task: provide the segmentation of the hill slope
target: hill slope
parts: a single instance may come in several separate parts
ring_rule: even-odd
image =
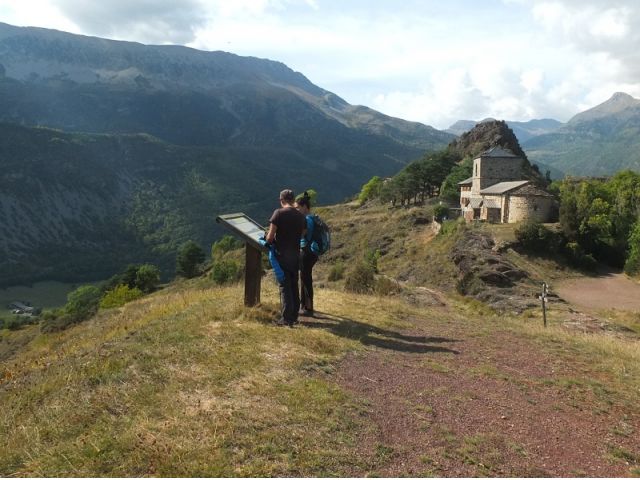
[[[33,326],[17,332],[0,331],[0,473],[4,476],[507,476],[637,475],[640,461],[634,434],[640,426],[640,414],[636,400],[640,377],[637,343],[603,336],[569,333],[561,327],[565,312],[553,309],[547,330],[533,311],[521,318],[495,313],[478,303],[431,289],[403,286],[403,292],[394,296],[348,294],[321,276],[316,295],[319,318],[304,319],[301,327],[287,330],[269,325],[277,315],[278,293],[271,280],[263,282],[263,305],[249,310],[241,307],[242,287],[213,287],[204,279],[175,285],[118,309],[100,312],[96,318],[60,333],[42,335]],[[388,227],[406,227],[394,237],[407,248],[407,259],[422,267],[425,254],[435,251],[424,235],[425,223],[406,223],[421,209],[386,211]],[[341,229],[337,241],[355,243],[370,225],[380,225],[382,211],[361,211],[357,237]],[[358,211],[342,205],[331,221],[344,227]]]
[[[12,284],[50,278],[72,281],[105,278],[133,261],[157,261],[169,272],[173,270],[176,249],[185,240],[194,239],[206,248],[220,232],[215,223],[217,214],[243,210],[262,223],[277,205],[277,192],[285,185],[298,189],[315,187],[325,201],[340,201],[345,193],[358,188],[362,172],[359,156],[366,153],[356,147],[342,155],[340,165],[316,161],[304,161],[296,150],[273,147],[190,147],[171,145],[146,135],[106,135],[72,134],[49,129],[22,127],[0,123],[0,163],[5,172],[0,178],[0,284]],[[369,167],[378,171],[389,168],[387,158],[369,157]]]
[[[565,125],[553,133],[538,136],[523,143],[523,147],[527,152],[531,160],[545,164],[571,175],[583,176],[588,175],[595,176],[610,175],[625,169],[640,171],[640,144],[638,140],[640,133],[640,101],[624,93],[616,93],[607,101],[591,109],[576,115]]]
[[[285,187],[317,189],[323,202],[337,202],[357,191],[372,175],[391,175],[428,150],[443,147],[451,136],[427,126],[386,116],[365,107],[353,106],[280,63],[221,52],[204,52],[177,46],[150,46],[81,36],[37,28],[21,28],[0,23],[0,125],[0,167],[5,171],[0,192],[0,247],[3,253],[0,285],[48,279],[73,280],[109,276],[133,258],[157,261],[171,274],[176,246],[188,238],[200,242],[206,251],[219,232],[213,221],[218,214],[241,209],[263,221],[276,205],[274,194]],[[59,131],[28,128],[36,125],[63,129]]]

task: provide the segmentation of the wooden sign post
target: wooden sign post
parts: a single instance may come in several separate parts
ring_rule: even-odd
[[[245,263],[245,279],[244,302],[245,306],[252,307],[260,303],[260,297],[262,270],[261,260],[262,252],[246,242]]]
[[[543,318],[543,324],[546,329],[547,325],[546,304],[548,301],[548,286],[546,282],[542,282],[542,292],[540,296],[539,297],[541,301],[542,306]]]
[[[264,246],[260,244],[259,239],[265,235],[265,229],[259,224],[243,213],[237,213],[233,214],[221,215],[216,218],[216,222],[226,227],[235,235],[245,242],[245,276],[244,299],[244,305],[250,307],[257,306],[260,302],[260,296],[262,272],[262,265],[261,258],[262,252],[266,250]]]

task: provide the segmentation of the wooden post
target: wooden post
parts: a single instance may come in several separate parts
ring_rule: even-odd
[[[546,307],[548,288],[546,282],[543,282],[542,287],[542,293],[540,297],[542,305],[543,317],[543,322],[545,329],[547,326]]]
[[[261,251],[257,249],[248,243],[246,243],[245,282],[244,301],[244,305],[248,307],[253,307],[260,303],[260,295],[262,271],[261,258]]]

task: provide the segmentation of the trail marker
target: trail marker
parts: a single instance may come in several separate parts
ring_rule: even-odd
[[[245,253],[246,264],[245,271],[245,279],[244,302],[245,306],[252,307],[260,303],[260,294],[262,273],[261,254],[265,249],[259,242],[259,238],[265,235],[265,228],[243,213],[232,213],[218,216],[215,221],[228,229],[237,237],[244,241],[246,246]]]

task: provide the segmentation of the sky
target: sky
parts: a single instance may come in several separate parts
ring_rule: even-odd
[[[444,130],[459,119],[480,120],[489,117],[520,122],[542,117],[566,121],[575,114],[603,102],[618,90],[640,98],[640,0],[401,0],[96,0],[0,0],[0,22],[21,26],[36,26],[107,38],[153,44],[180,44],[203,50],[218,50],[279,61],[307,76],[311,82],[342,97],[351,104],[365,105],[392,116],[418,121]]]

